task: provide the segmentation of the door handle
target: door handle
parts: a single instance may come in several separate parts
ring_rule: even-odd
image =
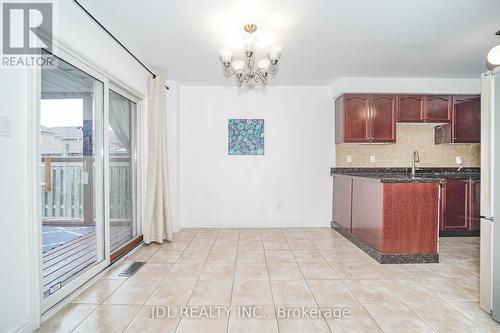
[[[485,216],[481,215],[480,218],[485,219],[489,221],[493,222],[493,216]]]
[[[44,169],[45,177],[45,192],[51,192],[51,184],[52,186],[51,177],[52,173],[51,166],[51,159],[50,157],[46,157],[45,160],[45,171]]]

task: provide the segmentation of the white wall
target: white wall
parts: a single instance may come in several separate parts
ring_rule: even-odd
[[[329,226],[331,212],[331,179],[328,172],[333,162],[333,110],[329,87],[269,87],[265,89],[241,90],[235,87],[180,87],[181,194],[181,217],[183,227],[256,227],[285,226]],[[265,156],[227,156],[227,120],[231,118],[263,118],[265,122]]]
[[[28,76],[20,69],[0,69],[0,99],[2,103],[0,110],[0,116],[9,117],[12,123],[12,137],[0,137],[0,150],[2,158],[0,165],[0,224],[3,236],[0,245],[0,261],[4,268],[0,277],[0,332],[33,331],[37,326],[39,317],[36,312],[36,305],[40,299],[32,291],[32,280],[37,278],[38,272],[33,272],[30,260],[38,245],[33,242],[32,228],[35,227],[30,219],[29,197],[32,192],[29,165],[30,158],[29,153],[31,130],[29,126],[29,118],[35,111],[29,104],[28,88],[29,84]],[[55,32],[59,43],[83,58],[118,81],[123,82],[146,97],[149,74],[145,71],[91,21],[71,0],[57,1],[57,12],[58,28]]]

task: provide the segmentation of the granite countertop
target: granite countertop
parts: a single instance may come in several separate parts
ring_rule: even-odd
[[[448,179],[467,179],[480,180],[480,168],[463,168],[459,170],[456,168],[418,168],[415,177],[411,177],[411,168],[331,168],[331,175],[344,175],[354,177],[368,178],[377,181],[385,183],[410,183],[408,182],[423,183],[435,182],[444,183]]]

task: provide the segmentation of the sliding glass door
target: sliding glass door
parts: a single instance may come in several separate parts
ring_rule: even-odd
[[[135,238],[138,234],[136,224],[137,219],[136,170],[136,129],[137,101],[135,100],[125,92],[114,86],[109,92],[109,114],[108,139],[109,165],[109,209],[110,231],[110,247],[112,255]]]
[[[109,261],[106,256],[104,206],[104,116],[105,84],[103,78],[82,64],[79,68],[59,58],[55,67],[41,69],[41,98],[39,111],[40,131],[39,147],[40,157],[40,167],[39,171],[42,238],[42,303],[46,309],[52,305],[105,267]]]

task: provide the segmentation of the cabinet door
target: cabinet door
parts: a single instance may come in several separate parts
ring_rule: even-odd
[[[453,106],[453,143],[479,143],[481,134],[481,117],[480,96],[455,96]]]
[[[420,95],[398,95],[398,107],[397,105],[398,112],[398,122],[419,122],[423,121],[424,113],[424,97]]]
[[[447,180],[444,192],[444,209],[443,230],[468,230],[469,223],[468,212],[468,181],[458,180]]]
[[[469,205],[470,209],[469,213],[470,217],[469,229],[472,231],[480,230],[480,181],[472,180],[469,184],[469,194],[470,192],[469,198],[470,200]]]
[[[344,95],[344,130],[345,142],[367,142],[368,138],[369,102],[369,95]]]
[[[352,193],[352,178],[345,176],[333,176],[333,194],[332,217],[333,221],[346,229],[351,233],[351,225]]]
[[[352,192],[352,233],[356,236],[380,251],[382,250],[382,237],[383,223],[382,219],[383,213],[383,184],[379,182],[375,182],[370,180],[358,179],[353,179]]]
[[[395,122],[396,110],[396,95],[373,95],[370,99],[370,141],[375,142],[395,142],[396,140],[395,128],[396,120]]]
[[[452,100],[452,96],[446,95],[429,95],[425,97],[425,113],[424,120],[428,122],[450,122],[451,118]]]

